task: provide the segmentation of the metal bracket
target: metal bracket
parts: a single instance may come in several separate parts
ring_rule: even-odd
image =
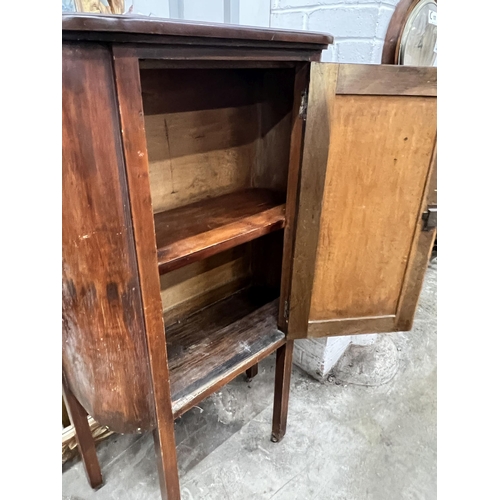
[[[305,121],[307,116],[308,95],[308,94],[307,90],[303,90],[301,96],[301,101],[299,109],[299,117],[303,120]]]
[[[289,316],[289,304],[288,300],[285,300],[284,305],[284,317],[286,322],[288,322]]]
[[[422,218],[424,222],[423,229],[425,231],[429,231],[435,229],[437,226],[437,205],[429,205],[426,212],[422,214]]]

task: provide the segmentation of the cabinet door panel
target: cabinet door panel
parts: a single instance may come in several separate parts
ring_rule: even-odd
[[[288,334],[293,338],[391,331],[410,328],[434,236],[433,229],[420,238],[423,227],[422,215],[429,202],[427,198],[435,159],[436,123],[435,68],[420,69],[388,66],[343,65],[312,63],[293,261]]]

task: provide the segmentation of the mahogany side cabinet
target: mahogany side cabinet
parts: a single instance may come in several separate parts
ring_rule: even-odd
[[[86,418],[87,413],[119,434],[154,430],[162,499],[180,500],[173,420],[241,373],[256,375],[259,361],[276,351],[276,366],[272,441],[282,440],[286,427],[294,339],[410,330],[436,230],[436,68],[320,63],[321,51],[334,41],[331,36],[317,33],[179,22],[128,16],[86,15],[63,15],[62,27],[63,193],[63,333],[62,338],[63,390],[91,486],[98,486],[103,481]]]

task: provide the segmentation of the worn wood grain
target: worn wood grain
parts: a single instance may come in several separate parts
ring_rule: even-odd
[[[309,87],[307,123],[304,140],[305,144],[302,161],[297,204],[297,214],[295,220],[295,243],[292,256],[287,257],[291,260],[291,275],[288,332],[289,338],[298,338],[307,336],[307,330],[315,265],[315,260],[320,228],[321,206],[328,162],[332,123],[334,119],[338,65],[314,63],[311,67],[311,79]]]
[[[397,312],[398,329],[406,331],[411,329],[416,311],[419,297],[423,284],[427,267],[437,233],[437,229],[427,231],[423,231],[423,221],[422,216],[426,211],[429,205],[437,205],[437,144],[435,144],[428,176],[427,183],[419,213],[417,215],[414,239],[403,286]]]
[[[87,413],[70,390],[65,376],[63,372],[62,383],[63,397],[68,411],[71,422],[74,428],[77,444],[88,480],[92,488],[97,488],[103,483],[102,475],[96,452],[95,443],[89,425],[87,417]]]
[[[124,33],[128,34],[171,35],[220,39],[249,40],[278,43],[282,42],[325,45],[333,42],[332,36],[320,33],[251,27],[222,24],[197,22],[174,21],[151,17],[128,15],[127,16],[63,14],[62,19],[62,31],[111,32]]]
[[[398,319],[405,295],[409,296],[406,316],[414,313],[424,267],[423,263],[430,249],[414,254],[416,230],[421,227],[421,205],[436,135],[436,98],[409,94],[401,83],[413,69],[404,67],[396,73],[387,65],[379,70],[395,77],[391,85],[404,95],[363,94],[359,95],[336,95],[332,114],[327,115],[328,103],[334,93],[325,90],[323,100],[317,99],[317,89],[327,89],[335,80],[334,75],[316,71],[313,64],[309,101],[295,246],[292,261],[292,277],[288,338],[293,338],[364,333],[396,330],[404,323]],[[414,80],[417,87],[427,85],[425,74],[420,74],[421,82]],[[389,80],[387,75],[382,75],[381,81]]]
[[[226,69],[143,70],[141,76],[149,156],[151,189],[155,213],[251,187],[260,187],[285,191],[287,170],[291,99],[291,86],[286,84],[290,70],[276,69]]]
[[[148,163],[146,137],[144,124],[138,59],[119,47],[114,47],[113,51],[116,88],[120,112],[120,118],[135,239],[143,309],[144,309],[150,375],[155,411],[155,424],[154,435],[157,454],[160,486],[164,500],[180,500],[180,491],[175,444],[174,426],[165,340],[159,278],[156,259],[156,249],[153,214],[148,171]]]
[[[167,272],[249,241],[284,227],[285,215],[284,197],[279,193],[262,189],[249,189],[209,199],[155,215],[155,221],[158,262],[160,272]]]
[[[168,347],[172,395],[174,412],[178,415],[186,409],[193,399],[202,394],[206,396],[211,392],[211,388],[222,378],[226,378],[230,374],[238,375],[255,363],[255,357],[264,352],[269,353],[283,340],[284,334],[277,329],[277,301],[268,302],[274,298],[264,289],[250,288],[237,293],[165,328]]]
[[[403,281],[436,132],[436,108],[434,98],[424,98],[349,96],[338,96],[335,119],[332,124],[330,152],[326,176],[310,314],[310,320],[321,320],[391,315],[395,314]]]
[[[395,95],[437,96],[437,67],[419,67],[360,64],[346,64],[339,66],[337,89],[337,94]]]
[[[297,65],[294,80],[294,94],[291,116],[291,128],[287,186],[286,215],[286,221],[284,233],[282,271],[278,325],[282,331],[288,332],[288,318],[285,313],[287,306],[290,302],[290,293],[294,262],[293,256],[295,243],[296,229],[296,223],[302,162],[303,144],[305,129],[305,122],[300,113],[300,109],[303,96],[308,89],[310,69],[308,64]]]
[[[155,423],[148,367],[147,348],[144,333],[144,322],[125,169],[123,159],[119,120],[114,87],[111,54],[107,48],[97,44],[64,44],[62,64],[63,102],[62,171],[63,309],[62,360],[70,389],[89,414],[116,432],[136,432],[138,428],[151,429]]]
[[[179,70],[145,70],[141,72],[142,93],[143,97],[153,206],[156,213],[250,187],[258,130],[258,111],[253,86],[258,85],[259,77],[249,70],[203,70],[183,69]]]

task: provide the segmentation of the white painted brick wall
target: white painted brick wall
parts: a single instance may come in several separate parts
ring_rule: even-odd
[[[273,27],[324,32],[332,34],[335,39],[334,45],[325,51],[322,56],[323,61],[359,63],[380,63],[381,59],[384,38],[395,7],[399,0],[272,0],[270,24]]]

